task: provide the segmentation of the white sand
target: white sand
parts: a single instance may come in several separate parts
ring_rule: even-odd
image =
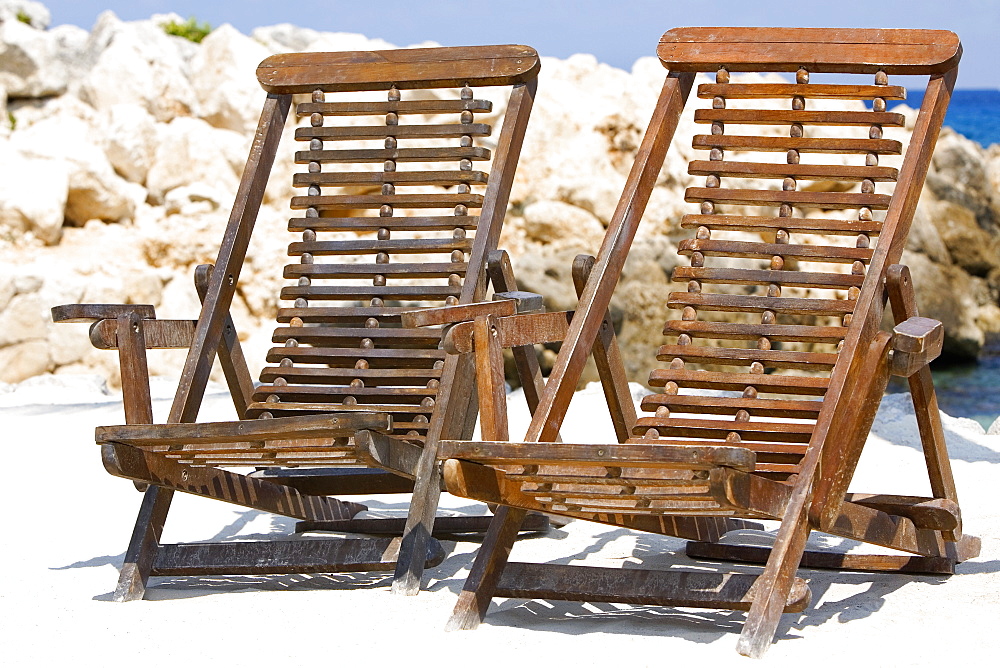
[[[8,473],[0,492],[7,532],[0,558],[0,654],[3,665],[254,665],[331,664],[357,660],[359,664],[555,666],[752,665],[734,651],[744,614],[732,612],[564,602],[497,602],[478,631],[446,633],[442,630],[470,564],[476,543],[445,543],[450,555],[428,574],[426,591],[415,597],[393,597],[388,590],[391,574],[252,577],[153,578],[145,601],[118,605],[109,601],[141,496],[129,482],[105,474],[92,438],[94,426],[123,422],[120,404],[90,379],[63,377],[34,379],[16,387],[0,387],[0,413],[7,428]],[[982,556],[959,566],[959,574],[950,578],[802,571],[813,591],[813,604],[802,616],[786,615],[762,665],[994,665],[1000,622],[1000,515],[992,493],[1000,483],[1000,436],[988,436],[970,420],[944,418],[967,531],[983,538]],[[518,542],[513,560],[655,568],[714,568],[684,558],[681,541],[575,521],[542,537]],[[886,397],[852,491],[927,494],[928,485],[907,395]],[[163,536],[167,542],[287,534],[295,521],[182,494],[177,495]],[[574,401],[565,440],[611,438],[600,390],[587,388]],[[370,516],[405,513],[406,496],[385,496],[367,501]],[[225,394],[209,394],[201,419],[228,419],[233,415]],[[478,504],[445,495],[444,506],[449,511],[474,511]],[[157,416],[168,410],[169,387],[157,385]],[[841,540],[818,535],[814,544],[841,545]],[[515,412],[512,423],[524,425],[524,416]]]

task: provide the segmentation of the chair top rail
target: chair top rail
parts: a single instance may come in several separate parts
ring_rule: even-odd
[[[535,49],[520,45],[502,45],[409,49],[380,51],[327,52],[280,54],[269,57],[258,66],[257,77],[265,91],[276,94],[308,93],[318,89],[329,92],[432,88],[451,88],[465,86],[491,86],[523,84],[535,78],[540,68],[540,60]]]
[[[773,28],[706,27],[702,28],[675,28],[662,36],[656,53],[665,66],[674,71],[713,71],[721,67],[734,71],[795,71],[804,66],[811,72],[874,73],[881,70],[889,74],[939,74],[956,67],[963,49],[957,35],[945,30]]]

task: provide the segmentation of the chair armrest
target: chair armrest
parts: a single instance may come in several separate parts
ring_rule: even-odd
[[[516,314],[516,302],[512,300],[502,300],[498,301],[483,302],[422,309],[406,312],[401,315],[401,323],[404,328],[414,328],[426,326],[443,325],[469,321],[484,315],[507,316]]]
[[[197,321],[191,320],[143,320],[141,325],[146,349],[182,349],[190,347]],[[93,323],[90,329],[90,338],[93,345],[99,349],[111,350],[118,349],[118,334],[117,319],[104,319]]]
[[[92,322],[107,319],[114,320],[121,316],[135,313],[144,319],[155,319],[154,305],[144,304],[67,304],[52,307],[51,312],[53,322],[60,323],[66,322],[73,323]]]
[[[567,332],[574,313],[573,311],[559,311],[544,313],[526,313],[498,318],[495,323],[499,345],[504,348],[563,341]],[[473,322],[464,322],[453,326],[443,338],[442,347],[448,354],[461,354],[470,352],[474,349],[473,338]]]
[[[940,321],[922,317],[913,316],[894,327],[892,358],[890,364],[890,371],[893,375],[910,377],[940,355],[943,346],[944,328]]]

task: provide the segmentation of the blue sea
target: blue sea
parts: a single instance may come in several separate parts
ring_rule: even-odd
[[[985,147],[995,143],[1000,143],[1000,89],[957,89],[953,93],[944,123],[959,133],[977,142]],[[911,107],[919,108],[922,98],[922,93],[915,94],[911,92],[904,103]]]

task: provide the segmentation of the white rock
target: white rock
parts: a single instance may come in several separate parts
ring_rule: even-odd
[[[991,425],[986,432],[989,435],[1000,435],[1000,415]]]
[[[307,28],[299,27],[289,23],[283,23],[271,26],[259,27],[253,30],[251,37],[262,45],[272,53],[285,52],[318,51],[380,50],[397,48],[392,44],[380,39],[373,39],[357,33],[342,33],[320,32]]]
[[[529,204],[524,210],[525,232],[530,240],[550,243],[560,239],[580,240],[585,243],[601,237],[604,231],[600,221],[589,211],[566,203],[552,200],[545,200]]]
[[[41,340],[31,340],[0,348],[0,382],[17,383],[37,375],[44,373],[50,369],[51,361],[48,342]]]
[[[48,245],[58,243],[61,237],[69,188],[69,167],[66,161],[28,156],[8,144],[0,143],[0,239],[11,241],[22,239],[29,233]]]
[[[30,0],[0,0],[0,23],[15,22],[24,24],[26,18],[27,24],[36,29],[43,30],[51,24],[51,14],[43,3]]]
[[[214,126],[244,133],[253,132],[256,127],[265,94],[259,86],[255,74],[256,66],[270,54],[268,50],[227,23],[213,30],[202,42],[200,50],[193,60],[191,81],[199,103],[199,116]]]
[[[156,138],[156,121],[142,105],[131,103],[113,105],[108,111],[107,129],[103,145],[107,156],[117,173],[132,182],[142,184],[153,161],[157,145]]]
[[[183,39],[166,35],[160,26],[151,21],[122,23],[111,11],[101,13],[90,36],[87,47],[87,56],[94,63],[79,85],[79,96],[98,110],[106,110],[117,104],[134,103],[142,105],[159,121],[168,121],[178,116],[190,116],[196,105],[196,98],[187,76],[189,70],[187,57],[196,52],[197,46]]]
[[[233,131],[214,128],[203,120],[180,116],[168,124],[159,126],[157,136],[158,145],[154,156],[153,163],[147,174],[146,186],[153,201],[162,202],[166,193],[174,188],[197,183],[220,192],[235,194],[238,184],[238,175],[242,169],[247,153],[249,139]]]
[[[74,79],[80,76],[83,65],[81,57],[87,41],[87,31],[75,26],[65,25],[43,32],[17,20],[0,22],[0,81],[7,89],[11,98],[52,96],[64,93]]]

